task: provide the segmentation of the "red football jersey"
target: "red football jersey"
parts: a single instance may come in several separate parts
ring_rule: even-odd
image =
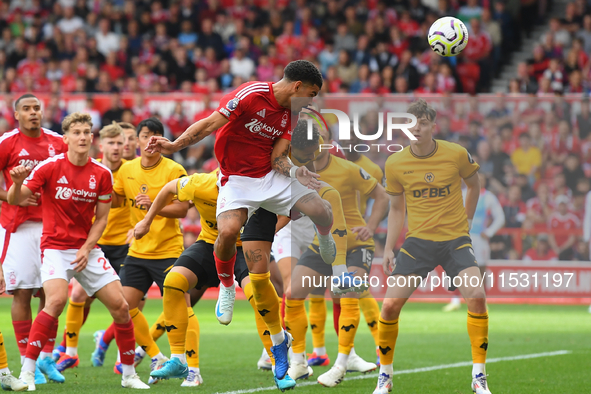
[[[92,158],[83,166],[76,166],[69,161],[66,153],[48,159],[37,166],[24,183],[33,192],[43,191],[44,204],[43,209],[43,232],[41,242],[41,249],[56,249],[61,250],[78,249],[84,245],[92,225],[97,202],[106,203],[110,202],[113,188],[113,179],[111,171],[105,166]]]
[[[271,82],[250,82],[242,85],[237,89],[221,98],[217,111],[230,120],[228,123],[217,131],[215,146],[215,151],[223,176],[222,185],[229,175],[237,175],[258,178],[263,177],[271,171],[271,155],[276,138],[283,138],[291,140],[291,111],[279,105],[273,93]]]
[[[571,232],[564,230],[574,230],[580,227],[580,222],[577,216],[569,212],[565,215],[562,215],[558,212],[554,212],[549,220],[549,227],[554,234],[556,242],[559,247],[563,245],[567,241],[571,234]]]
[[[0,170],[2,171],[6,184],[7,191],[13,183],[10,177],[10,170],[19,165],[35,167],[43,161],[67,151],[67,147],[63,142],[63,137],[57,133],[47,129],[42,128],[40,137],[36,138],[28,137],[17,129],[3,134],[0,138]],[[41,205],[37,206],[22,207],[10,205],[6,202],[2,207],[0,215],[0,223],[4,229],[10,232],[14,232],[18,229],[19,225],[26,221],[31,221],[40,222],[42,219],[42,210]]]

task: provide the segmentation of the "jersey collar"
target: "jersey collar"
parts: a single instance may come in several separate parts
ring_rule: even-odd
[[[156,168],[163,160],[163,156],[161,155],[159,160],[154,165],[147,167],[146,167],[141,164],[141,158],[140,160],[140,164],[142,169],[145,170],[150,170]]]
[[[409,146],[410,153],[411,153],[413,157],[420,159],[426,159],[432,157],[436,153],[438,149],[438,145],[437,140],[433,139],[433,140],[435,143],[435,147],[432,152],[426,155],[422,156],[416,155],[413,151],[411,147]]]

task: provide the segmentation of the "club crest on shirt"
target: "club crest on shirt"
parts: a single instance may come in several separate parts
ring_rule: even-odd
[[[434,181],[434,174],[431,172],[427,173],[426,173],[424,178],[426,182],[431,183]]]
[[[95,189],[96,187],[96,182],[95,175],[90,175],[89,184],[89,188],[91,189]]]
[[[49,144],[48,149],[49,158],[50,157],[54,157],[56,153],[54,148],[52,144]]]
[[[140,193],[143,194],[147,194],[148,190],[148,186],[146,184],[142,184],[140,187]]]
[[[281,125],[281,127],[286,127],[286,126],[288,119],[288,114],[289,113],[285,112],[282,118]]]
[[[226,104],[226,108],[231,111],[233,111],[237,108],[239,101],[239,99],[237,98],[235,98],[231,100]]]

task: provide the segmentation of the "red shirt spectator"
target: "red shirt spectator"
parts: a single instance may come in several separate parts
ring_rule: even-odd
[[[572,235],[571,231],[580,228],[581,223],[578,217],[572,213],[568,212],[568,208],[569,198],[565,195],[557,197],[556,202],[558,206],[558,211],[555,211],[550,217],[548,225],[554,236],[556,241],[556,245],[560,248],[567,242]]]
[[[471,61],[477,62],[483,60],[487,58],[492,48],[492,42],[490,37],[488,33],[482,30],[481,29],[479,20],[473,20],[471,24],[472,28],[467,46],[463,51],[465,58]]]
[[[528,261],[545,261],[556,260],[559,258],[554,251],[549,247],[548,240],[548,236],[544,234],[539,234],[536,248],[529,249],[523,257],[523,260]]]

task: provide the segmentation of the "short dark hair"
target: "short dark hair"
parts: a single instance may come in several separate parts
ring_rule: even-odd
[[[132,123],[124,122],[119,122],[118,125],[123,129],[130,129],[134,130],[137,128],[131,124]]]
[[[312,123],[312,139],[308,139],[308,120],[302,119],[297,121],[297,123],[292,133],[291,144],[293,148],[300,149],[304,149],[314,145],[318,146],[319,142],[320,134],[317,126]]]
[[[519,135],[519,139],[525,138],[530,139],[530,136],[528,132],[523,132]]]
[[[437,113],[424,99],[419,99],[408,106],[407,112],[413,115],[418,119],[424,116],[430,121],[435,121]]]
[[[30,93],[28,93],[21,96],[16,100],[14,104],[14,108],[15,110],[17,109],[20,102],[21,101],[24,99],[30,98],[34,98],[38,100],[39,100],[36,96]]]
[[[305,84],[310,85],[315,85],[322,89],[323,81],[321,72],[312,62],[305,60],[297,60],[289,63],[284,70],[284,78],[291,82],[295,82],[300,81]]]
[[[164,135],[164,127],[160,120],[154,117],[150,117],[150,118],[142,120],[138,125],[136,129],[136,133],[139,135],[140,131],[145,127],[150,131],[157,135]]]

